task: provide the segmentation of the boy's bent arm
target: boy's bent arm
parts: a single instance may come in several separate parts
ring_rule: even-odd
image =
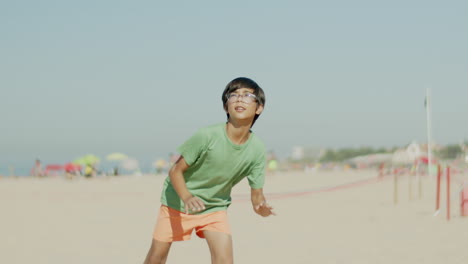
[[[179,196],[183,201],[185,205],[185,213],[189,214],[189,210],[196,211],[200,211],[205,208],[203,202],[199,198],[195,197],[191,194],[187,188],[183,174],[189,167],[182,155],[169,171],[169,177],[173,187]]]
[[[264,217],[266,217],[272,215],[276,215],[273,211],[273,207],[267,204],[265,197],[263,193],[263,189],[262,188],[258,189],[253,189],[252,187],[251,192],[251,200],[254,211],[258,214]]]

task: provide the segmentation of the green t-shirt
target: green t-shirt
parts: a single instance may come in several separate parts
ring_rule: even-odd
[[[254,189],[263,188],[264,181],[265,155],[265,146],[255,134],[251,132],[248,140],[243,145],[235,145],[228,137],[226,131],[226,124],[222,123],[200,129],[190,138],[178,148],[178,152],[183,156],[189,167],[184,173],[184,178],[189,192],[203,201],[206,209],[195,214],[200,214],[223,210],[226,210],[231,203],[231,189],[244,178],[247,177],[250,187]],[[168,176],[165,181],[161,197],[161,203],[182,212],[184,211],[184,204],[174,189]]]

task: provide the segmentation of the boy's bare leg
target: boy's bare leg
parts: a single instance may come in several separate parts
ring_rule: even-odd
[[[212,231],[204,231],[204,235],[208,244],[210,250],[211,256],[212,264],[233,264],[233,255],[232,236],[228,234],[220,232]]]
[[[166,262],[171,245],[171,242],[163,242],[153,239],[152,243],[145,260],[144,264],[162,264],[166,263]]]

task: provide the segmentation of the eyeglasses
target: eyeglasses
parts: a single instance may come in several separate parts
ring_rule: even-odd
[[[232,103],[236,102],[239,99],[237,98],[242,98],[241,101],[245,103],[249,104],[257,100],[257,96],[253,94],[249,93],[242,94],[232,93],[231,94],[227,94],[226,96],[229,102]]]

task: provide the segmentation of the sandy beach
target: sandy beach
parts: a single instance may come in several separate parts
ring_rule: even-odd
[[[278,216],[262,218],[253,213],[249,199],[249,187],[245,180],[234,189],[229,215],[233,233],[235,263],[322,263],[364,263],[375,264],[406,263],[411,264],[468,263],[468,217],[460,217],[460,181],[468,180],[466,176],[458,174],[451,185],[451,220],[446,220],[446,184],[442,182],[441,212],[435,216],[435,177],[422,177],[422,195],[419,199],[416,178],[403,175],[398,178],[398,203],[394,203],[394,181],[392,175],[377,180],[377,171],[321,171],[307,174],[303,172],[283,172],[267,176],[265,191],[270,202],[274,207]],[[0,231],[0,263],[48,263],[142,263],[150,245],[159,205],[159,198],[164,176],[145,175],[87,179],[67,180],[61,177],[41,179],[27,178],[0,178],[0,206],[1,210]],[[205,241],[193,235],[191,241],[174,243],[167,263],[210,263],[209,251]],[[410,178],[412,182],[412,197],[410,197]]]

